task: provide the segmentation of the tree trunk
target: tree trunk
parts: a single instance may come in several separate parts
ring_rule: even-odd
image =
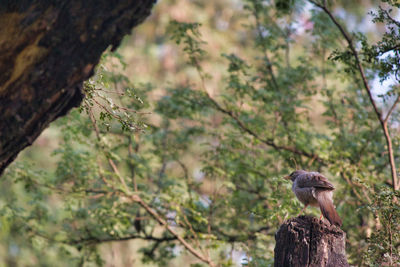
[[[291,219],[282,224],[275,236],[276,242],[274,262],[274,266],[278,267],[293,266],[334,267],[339,267],[350,266],[347,262],[345,251],[345,233],[338,227],[322,221],[314,217],[306,216],[299,216],[299,217]]]
[[[124,35],[130,32],[132,28],[140,23],[149,15],[155,0],[56,0],[52,1],[44,0],[6,0],[0,2],[0,175],[22,149],[31,144],[50,123],[58,117],[66,114],[71,108],[79,105],[83,97],[82,90],[82,82],[90,77],[104,50],[110,45],[115,49],[119,44]]]

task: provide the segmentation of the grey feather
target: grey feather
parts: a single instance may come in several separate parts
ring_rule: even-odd
[[[330,223],[340,226],[343,224],[339,216],[334,207],[332,198],[334,187],[328,180],[328,179],[321,174],[317,172],[308,172],[303,170],[299,170],[292,173],[289,177],[293,182],[292,189],[298,199],[306,206],[310,205],[319,207],[324,217],[327,218]]]

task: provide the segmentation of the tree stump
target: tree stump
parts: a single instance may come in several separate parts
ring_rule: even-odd
[[[281,225],[275,236],[276,242],[274,253],[274,266],[278,267],[293,266],[340,267],[349,266],[345,252],[345,233],[338,227],[334,225],[330,225],[314,217],[306,216],[301,216],[290,219]]]

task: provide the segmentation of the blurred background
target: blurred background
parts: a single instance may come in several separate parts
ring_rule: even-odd
[[[395,202],[385,139],[351,56],[347,51],[348,45],[338,29],[320,9],[308,1],[162,0],[156,4],[150,17],[125,38],[116,52],[106,51],[93,78],[85,84],[86,99],[81,107],[55,122],[43,132],[33,145],[22,152],[0,181],[0,266],[204,266],[208,265],[194,256],[142,206],[128,200],[129,193],[124,186],[135,192],[198,251],[222,266],[269,266],[273,263],[274,235],[283,220],[296,216],[302,207],[291,191],[291,184],[281,178],[296,169],[320,171],[336,186],[334,202],[343,221],[349,263],[358,266],[386,266],[399,264],[399,207]],[[374,54],[374,46],[392,30],[398,35],[398,28],[385,21],[373,21],[378,15],[379,7],[390,9],[386,1],[328,1],[328,7],[348,32],[359,32],[353,37],[378,107],[386,114],[398,95],[397,71],[383,66],[398,54],[398,49],[387,53]],[[398,164],[399,125],[398,112],[395,108],[389,121],[395,159]],[[399,21],[399,11],[392,6],[391,16]],[[319,209],[309,208],[305,213],[319,216]]]

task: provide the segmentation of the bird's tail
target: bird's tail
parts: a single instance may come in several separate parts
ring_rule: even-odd
[[[342,226],[342,221],[335,209],[335,208],[332,201],[331,192],[329,191],[321,191],[317,193],[317,198],[320,208],[321,211],[324,217],[328,219],[328,221],[332,224],[334,224],[340,227]]]

